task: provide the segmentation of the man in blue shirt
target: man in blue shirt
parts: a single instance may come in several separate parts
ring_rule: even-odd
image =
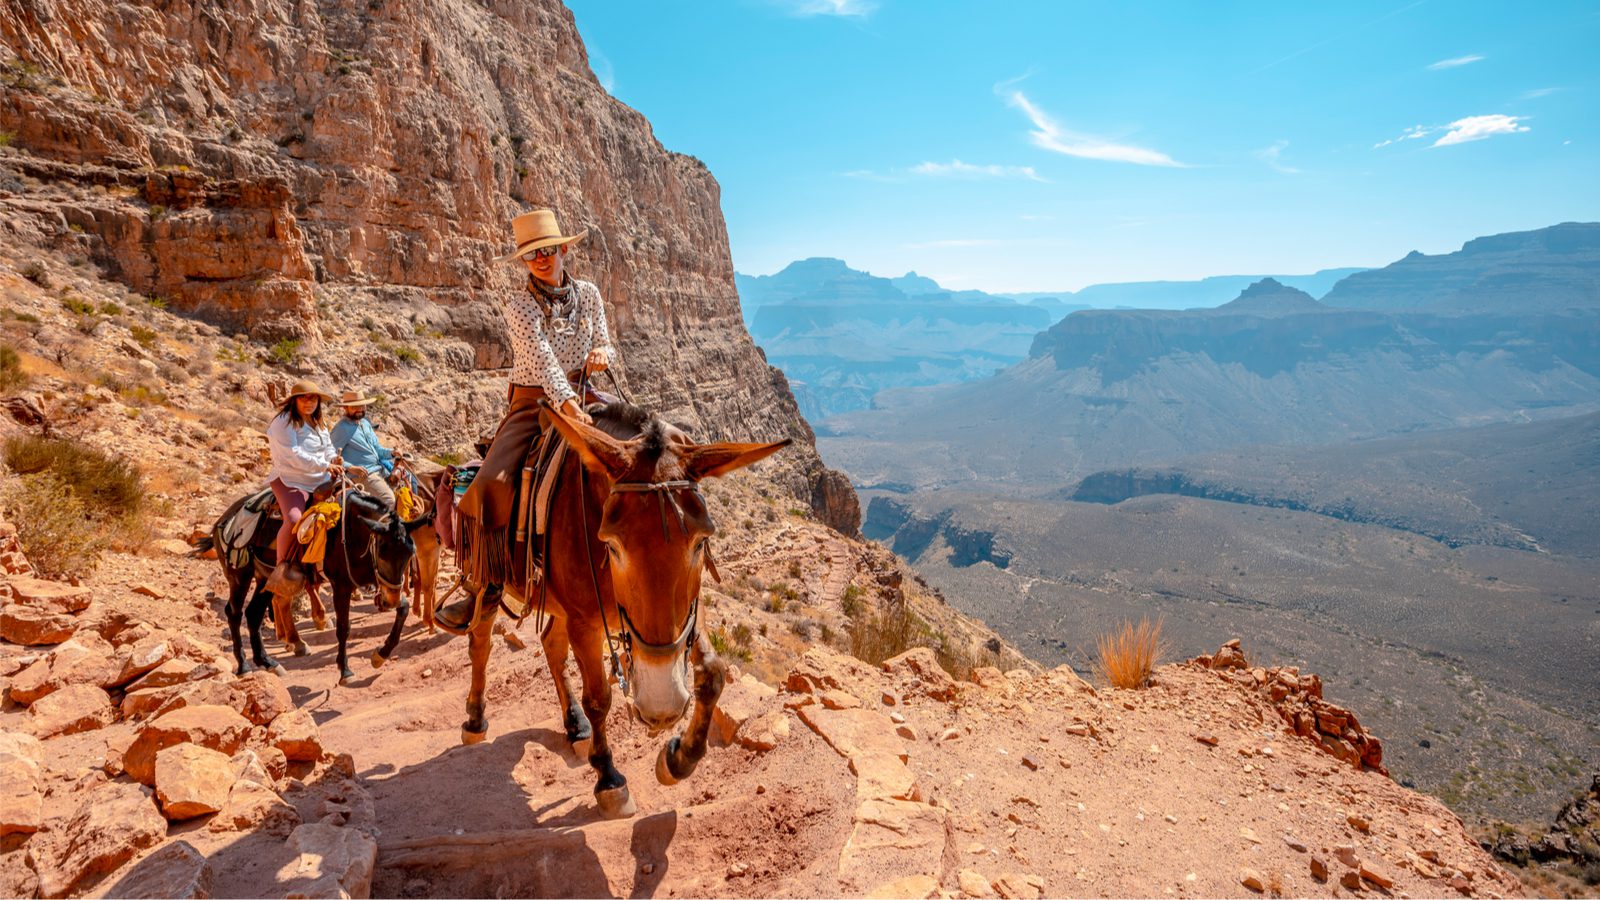
[[[333,446],[342,456],[347,467],[358,467],[366,472],[365,477],[354,479],[357,487],[380,500],[392,510],[395,505],[395,495],[387,480],[394,470],[394,454],[380,444],[372,424],[366,417],[366,407],[374,402],[373,398],[362,397],[357,391],[344,390],[339,399],[346,415],[332,429],[331,435]]]

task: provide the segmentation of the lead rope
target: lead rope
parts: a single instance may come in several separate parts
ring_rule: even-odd
[[[621,668],[600,589],[597,570],[592,555],[592,545],[587,526],[587,496],[585,467],[580,459],[577,463],[580,487],[578,496],[582,528],[580,538],[583,544],[597,603],[602,619],[602,623],[613,671],[617,678],[619,687],[624,696],[628,696],[630,688],[627,675]],[[588,366],[584,364],[578,387],[581,407],[588,391]]]

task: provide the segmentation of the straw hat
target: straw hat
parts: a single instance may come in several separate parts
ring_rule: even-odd
[[[507,262],[518,258],[529,251],[545,247],[575,243],[586,237],[588,229],[569,235],[563,234],[553,211],[549,209],[539,209],[515,217],[512,223],[516,250],[510,254],[496,258],[496,262]]]
[[[346,390],[341,393],[338,401],[338,405],[346,407],[357,406],[365,406],[374,403],[376,398],[364,397],[357,391],[351,390]]]
[[[333,396],[321,390],[313,381],[303,379],[296,382],[291,386],[287,399],[291,399],[301,395],[317,395],[324,403],[331,403],[335,400]]]

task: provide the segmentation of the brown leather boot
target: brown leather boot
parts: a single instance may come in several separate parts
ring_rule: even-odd
[[[297,595],[306,582],[305,575],[301,566],[297,564],[285,562],[279,562],[267,579],[265,587],[270,592],[286,598],[291,598]]]
[[[471,626],[480,607],[479,598],[484,606],[498,602],[500,587],[492,584],[480,593],[468,593],[461,599],[453,602],[437,610],[434,617],[436,622],[449,630],[463,632]]]

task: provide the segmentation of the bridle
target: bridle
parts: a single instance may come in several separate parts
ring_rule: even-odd
[[[698,591],[692,600],[688,615],[677,636],[668,643],[653,643],[645,640],[633,623],[624,604],[614,597],[621,627],[620,642],[628,663],[623,667],[611,639],[611,631],[599,590],[598,571],[589,548],[590,542],[585,536],[584,545],[589,558],[591,574],[614,671],[618,674],[620,688],[625,696],[631,696],[635,661],[640,656],[658,659],[682,658],[686,673],[690,664],[687,648],[694,645],[698,636]],[[656,496],[660,513],[664,539],[671,539],[667,510],[671,506],[681,532],[686,538],[689,534],[683,509],[677,498],[678,492],[687,491],[700,498],[698,482],[682,479],[654,482],[622,482],[611,485],[610,494],[639,493],[652,493]],[[709,542],[705,548],[707,565],[716,580],[721,581],[710,559]],[[580,500],[584,521],[584,535],[588,533],[586,517],[587,502]],[[583,469],[580,465],[580,496],[583,491],[581,483]]]

